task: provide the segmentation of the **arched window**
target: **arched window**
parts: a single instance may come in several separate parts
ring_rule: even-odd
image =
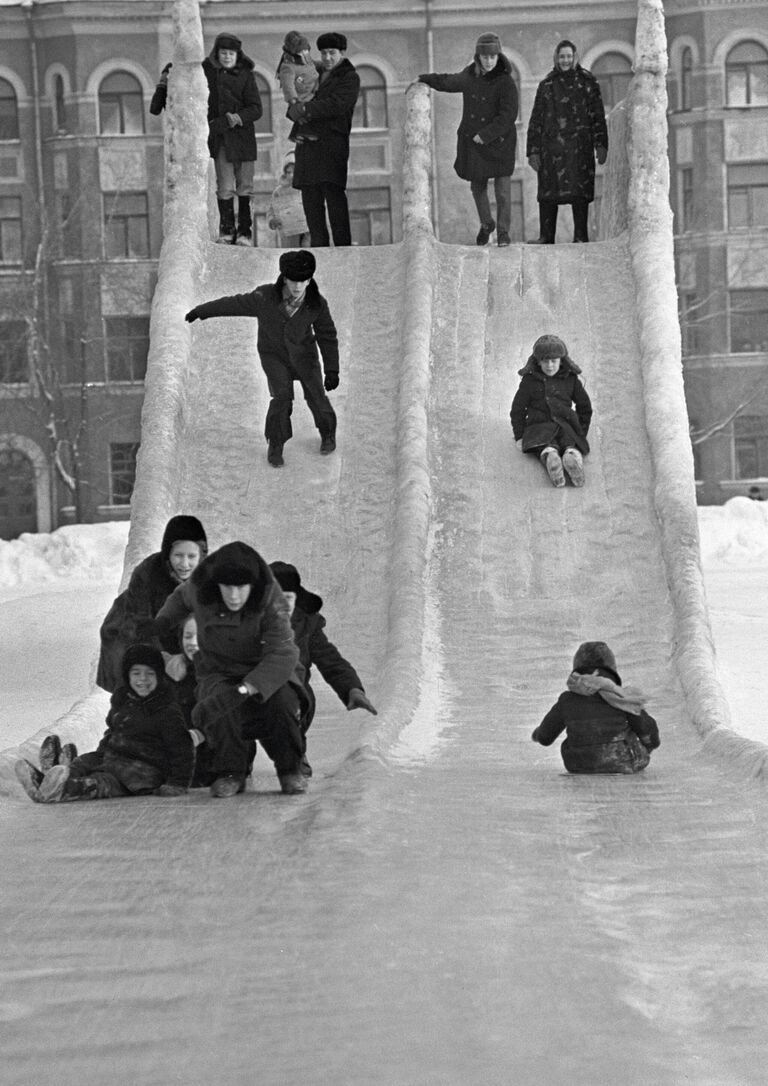
[[[609,110],[619,103],[626,95],[632,73],[630,60],[623,54],[613,52],[602,55],[592,63],[591,70],[594,76],[598,79],[605,108]]]
[[[66,116],[64,96],[64,82],[63,77],[59,74],[55,74],[53,80],[54,111],[55,121],[55,126],[57,131],[66,131]]]
[[[691,82],[693,63],[693,57],[692,50],[687,47],[682,50],[680,57],[679,107],[681,111],[687,111],[691,109]]]
[[[352,124],[353,128],[388,128],[386,80],[382,72],[373,66],[362,64],[356,67],[361,82],[360,93],[355,108]]]
[[[98,95],[99,107],[99,130],[102,135],[128,134],[133,135],[145,133],[142,87],[136,77],[124,71],[112,73],[101,82]]]
[[[262,115],[260,119],[256,121],[254,127],[256,132],[268,134],[273,132],[272,121],[272,97],[269,85],[265,79],[258,73],[254,72],[254,77],[261,101],[262,105]]]
[[[768,51],[759,43],[752,41],[745,41],[734,47],[727,55],[725,69],[726,81],[726,105],[731,106],[762,105],[768,104]]]
[[[13,140],[19,138],[18,112],[16,94],[12,85],[6,80],[0,78],[0,140]]]

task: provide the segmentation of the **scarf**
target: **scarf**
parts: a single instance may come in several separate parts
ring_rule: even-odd
[[[649,698],[639,688],[631,686],[621,687],[607,677],[596,675],[583,675],[573,671],[567,681],[568,691],[587,697],[598,693],[611,707],[638,717]]]

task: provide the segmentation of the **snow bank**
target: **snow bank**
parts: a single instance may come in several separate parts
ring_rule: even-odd
[[[756,501],[743,497],[734,497],[722,506],[699,507],[699,516],[702,562],[706,569],[719,569],[749,566],[768,566],[768,503]]]
[[[10,541],[0,541],[0,592],[7,597],[12,589],[21,589],[20,595],[39,590],[41,585],[65,582],[69,584],[81,581],[118,582],[121,574],[129,527],[128,521],[87,525],[76,525],[63,527],[51,533],[30,534],[26,533]]]

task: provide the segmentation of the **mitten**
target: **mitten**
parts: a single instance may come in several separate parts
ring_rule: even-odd
[[[538,172],[540,165],[540,156],[537,154],[533,154],[528,157],[528,162],[531,167],[534,171]]]
[[[595,149],[595,153],[597,160],[598,164],[603,165],[607,158],[607,148],[603,146],[597,146]]]
[[[187,788],[169,783],[164,783],[155,790],[155,795],[166,797],[177,797],[187,793]]]
[[[226,117],[228,123],[231,128],[238,126],[242,126],[242,121],[239,115],[240,114],[227,112]]]
[[[353,710],[357,708],[363,708],[373,715],[378,715],[377,711],[361,689],[357,688],[352,688],[349,693],[347,705],[347,710]]]
[[[197,308],[194,308],[185,314],[185,321],[191,323],[201,318]]]
[[[339,374],[334,372],[325,373],[324,382],[324,387],[326,391],[333,391],[339,386]]]
[[[288,106],[287,115],[289,119],[295,122],[300,122],[305,119],[306,111],[306,107],[304,103],[297,101],[292,103]]]

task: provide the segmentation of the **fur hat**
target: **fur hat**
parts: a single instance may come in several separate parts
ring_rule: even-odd
[[[281,274],[286,278],[296,282],[302,282],[311,279],[316,269],[316,260],[314,255],[310,250],[302,249],[301,250],[285,252],[279,257],[279,266]]]
[[[502,51],[501,42],[499,36],[491,31],[480,35],[476,43],[475,50],[476,55],[481,55],[492,56],[500,54]]]
[[[152,645],[141,643],[136,643],[128,647],[123,656],[121,664],[121,671],[124,683],[128,686],[130,668],[140,665],[150,667],[155,673],[159,682],[165,674],[165,667],[163,657],[160,651]]]
[[[316,43],[319,50],[328,49],[336,49],[342,51],[347,51],[347,37],[341,33],[335,32],[326,32],[319,36]]]
[[[251,546],[241,541],[234,541],[224,545],[210,555],[193,571],[191,580],[196,589],[199,602],[204,605],[219,604],[222,599],[217,585],[224,584],[236,585],[249,584],[255,587],[246,605],[247,609],[257,609],[260,603],[269,579],[266,562]]]
[[[282,591],[295,593],[297,606],[306,613],[310,614],[317,613],[322,607],[322,598],[317,595],[306,590],[301,584],[300,574],[294,565],[280,561],[270,562],[270,568]]]
[[[621,681],[618,674],[616,661],[613,653],[607,644],[601,641],[583,642],[574,654],[572,670],[581,673],[586,673],[599,668],[609,671],[619,685]]]
[[[535,342],[532,349],[532,355],[538,361],[567,357],[568,351],[564,341],[558,336],[551,334],[546,334],[539,337]]]
[[[178,515],[170,518],[164,532],[161,545],[161,553],[166,562],[169,558],[171,549],[175,543],[183,541],[195,542],[201,547],[201,559],[207,552],[207,539],[205,531],[201,523],[196,517],[187,515]]]
[[[310,49],[310,43],[306,36],[297,31],[291,30],[285,36],[283,46],[284,51],[290,54],[296,55]]]
[[[233,34],[227,32],[223,32],[216,37],[214,44],[214,51],[221,49],[240,51],[242,44],[241,40]]]

